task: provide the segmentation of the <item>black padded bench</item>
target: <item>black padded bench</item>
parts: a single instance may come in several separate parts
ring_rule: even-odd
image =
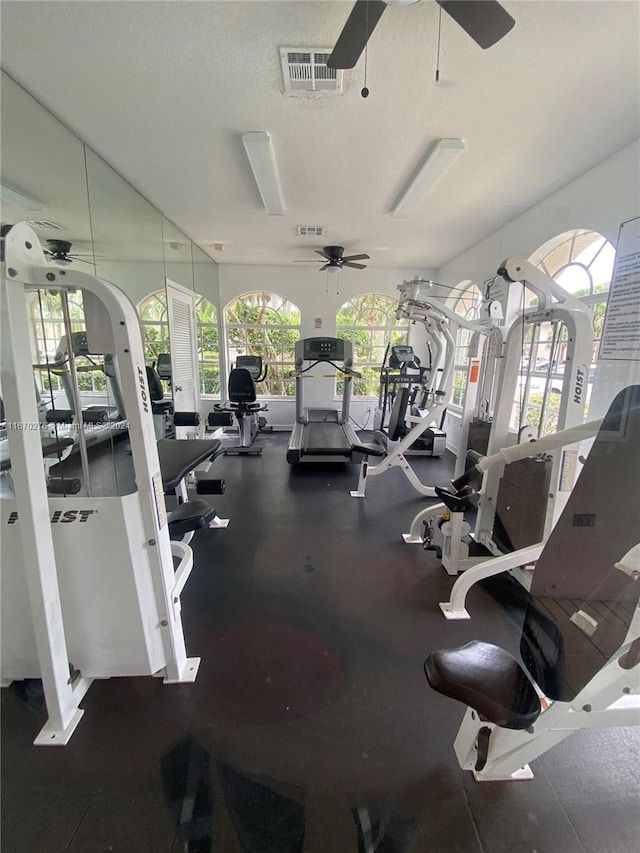
[[[165,493],[173,491],[179,484],[184,477],[200,464],[221,454],[223,450],[221,441],[217,439],[194,439],[188,440],[160,439],[157,444],[163,486]]]
[[[217,439],[190,439],[186,440],[160,439],[157,444],[164,494],[174,491],[185,477],[199,465],[224,453],[221,441]],[[183,502],[167,516],[170,539],[178,540],[190,533],[209,526],[218,517],[215,510],[206,500],[196,499]]]
[[[207,527],[216,516],[216,511],[209,503],[202,499],[196,499],[180,504],[176,509],[172,511],[168,518],[168,526],[171,539],[180,539],[188,533]]]

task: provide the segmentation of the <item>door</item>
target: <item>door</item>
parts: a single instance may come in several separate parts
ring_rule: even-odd
[[[200,412],[200,391],[197,332],[196,323],[196,304],[197,294],[166,278],[166,285],[172,377],[174,408],[176,412]]]

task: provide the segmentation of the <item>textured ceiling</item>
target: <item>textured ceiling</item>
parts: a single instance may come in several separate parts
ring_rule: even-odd
[[[454,22],[443,14],[439,84],[434,79],[439,7],[431,0],[388,9],[369,42],[367,80],[371,96],[362,100],[364,62],[347,74],[344,96],[294,98],[284,95],[278,48],[285,46],[332,47],[349,13],[352,2],[64,2],[2,2],[2,63],[5,70],[69,126],[219,262],[280,264],[311,257],[314,246],[344,244],[348,253],[368,251],[373,267],[438,267],[510,219],[640,136],[639,4],[635,2],[564,0],[502,3],[517,21],[514,30],[494,48],[482,52]],[[467,149],[409,220],[391,219],[390,210],[435,139],[461,136]],[[266,130],[272,135],[287,208],[284,218],[265,215],[239,136],[247,130]],[[326,238],[297,238],[296,225],[326,225]],[[212,247],[224,243],[222,254]]]

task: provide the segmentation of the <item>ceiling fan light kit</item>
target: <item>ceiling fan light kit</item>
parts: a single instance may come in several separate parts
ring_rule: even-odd
[[[285,215],[284,199],[271,139],[268,133],[263,131],[243,133],[242,139],[264,207],[268,215]]]
[[[317,249],[313,250],[323,258],[323,265],[319,269],[320,272],[326,270],[331,273],[339,272],[344,267],[348,267],[358,269],[365,269],[366,265],[355,262],[362,260],[369,259],[368,255],[363,253],[355,255],[344,256],[344,247],[340,246],[326,246],[321,250]],[[308,261],[294,261],[294,263],[304,263]]]
[[[65,266],[70,264],[77,260],[84,263],[94,263],[96,258],[103,257],[99,255],[96,255],[92,252],[83,254],[71,253],[72,243],[67,240],[51,238],[47,239],[47,247],[42,250],[51,262]],[[83,260],[88,257],[92,260]]]
[[[465,144],[462,139],[447,138],[439,140],[431,150],[426,160],[412,181],[406,189],[390,213],[393,218],[406,218],[413,214],[419,206],[424,196],[446,172],[465,149]]]

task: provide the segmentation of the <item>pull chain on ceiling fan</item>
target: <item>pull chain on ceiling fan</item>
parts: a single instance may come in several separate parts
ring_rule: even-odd
[[[515,21],[497,0],[436,0],[439,6],[482,48],[487,49],[502,39],[515,26]],[[371,35],[388,5],[407,5],[417,0],[357,0],[327,62],[328,68],[341,69],[351,69],[356,65]]]

